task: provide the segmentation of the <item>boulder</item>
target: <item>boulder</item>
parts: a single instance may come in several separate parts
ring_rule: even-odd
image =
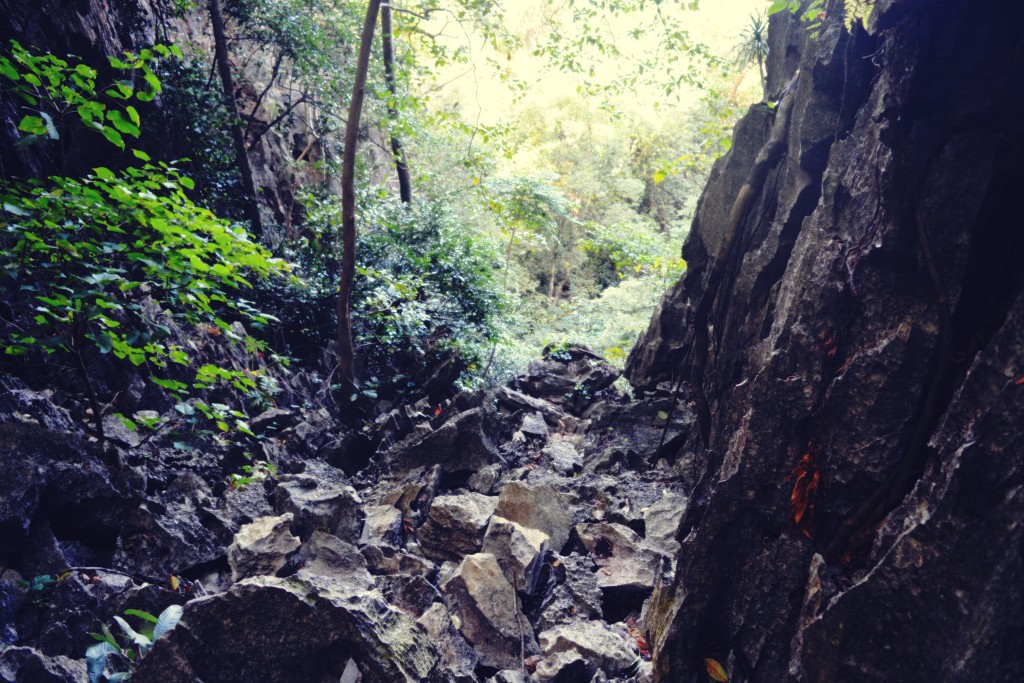
[[[525,527],[496,515],[491,517],[482,545],[482,552],[493,554],[508,580],[522,593],[533,593],[542,565],[545,553],[548,549],[549,537],[541,531]]]
[[[417,620],[426,630],[432,642],[436,644],[441,654],[437,673],[440,680],[475,682],[477,678],[474,673],[480,658],[463,636],[455,627],[446,607],[440,603],[433,603]]]
[[[581,619],[599,620],[603,619],[602,594],[595,573],[595,564],[590,557],[573,554],[566,557],[556,557],[552,562],[551,578],[545,594],[538,608],[539,612],[536,616],[535,623],[539,631],[548,630],[557,625]],[[531,612],[531,617],[535,616],[535,612]]]
[[[417,534],[424,553],[427,557],[440,561],[448,559],[456,560],[480,550],[488,522],[498,502],[498,498],[475,493],[441,496],[435,498],[424,523]]]
[[[559,474],[569,477],[579,473],[583,466],[582,458],[574,445],[568,441],[561,438],[550,442],[542,449],[542,454],[547,460],[551,468]]]
[[[428,679],[439,655],[425,628],[389,605],[377,591],[353,591],[333,579],[301,574],[285,579],[268,576],[253,577],[237,583],[225,593],[189,601],[179,626],[157,641],[132,678],[135,683],[181,683],[197,681],[287,683],[298,681],[314,683],[337,683],[353,659],[364,683],[418,682]]]
[[[392,505],[367,505],[362,508],[365,518],[359,542],[360,545],[373,544],[399,546],[402,540],[402,512]]]
[[[587,680],[599,670],[610,677],[617,677],[628,671],[638,663],[639,658],[622,633],[615,632],[604,623],[599,621],[578,621],[573,623],[565,624],[543,632],[539,636],[539,645],[546,660],[558,654],[577,653],[587,665]],[[541,669],[543,662],[538,665],[538,674]]]
[[[341,582],[357,591],[366,591],[375,587],[375,582],[368,569],[366,560],[356,547],[322,531],[315,531],[309,540],[301,546],[298,556],[300,572],[331,578]]]
[[[499,387],[495,393],[495,397],[503,407],[514,412],[522,410],[526,412],[523,419],[524,423],[527,415],[540,413],[548,424],[552,426],[558,426],[564,418],[568,415],[562,408],[544,400],[531,396],[508,387]],[[545,428],[544,435],[548,432]]]
[[[483,665],[500,669],[521,666],[524,651],[529,655],[537,650],[533,632],[526,617],[520,613],[518,599],[514,588],[508,581],[494,556],[485,552],[466,556],[450,577],[442,584],[442,588],[457,609],[461,632],[473,646]]]
[[[88,679],[85,659],[60,656],[47,656],[31,647],[11,647],[0,652],[0,679],[13,683],[79,683]]]
[[[645,524],[645,540],[652,546],[669,557],[674,557],[680,546],[676,537],[687,503],[687,498],[681,494],[670,491],[665,491],[659,500],[642,511]]]
[[[291,513],[294,517],[293,531],[303,539],[307,539],[316,529],[329,532],[349,542],[354,542],[359,538],[362,527],[360,516],[360,498],[353,487],[349,485],[341,471],[321,465],[326,473],[286,475],[280,476],[274,494],[277,513]]]
[[[634,531],[620,524],[608,523],[577,524],[576,530],[598,568],[596,576],[604,597],[603,608],[606,620],[613,621],[623,618],[632,611],[639,611],[643,601],[653,590],[655,582],[668,558],[647,545]]]
[[[232,575],[232,580],[237,582],[245,578],[262,575],[274,574],[283,568],[289,556],[300,547],[300,540],[291,534],[290,528],[293,521],[293,515],[288,513],[277,517],[264,517],[242,527],[227,550],[227,556]]]
[[[540,486],[532,487],[519,481],[511,481],[501,491],[494,513],[499,516],[528,528],[536,529],[550,536],[550,548],[558,553],[568,540],[571,527],[573,522],[570,501],[566,495],[548,486]]]
[[[424,436],[415,432],[398,443],[386,452],[383,459],[396,471],[405,471],[419,467],[440,465],[446,473],[475,472],[487,465],[503,462],[486,429],[483,409],[478,407],[457,415]]]

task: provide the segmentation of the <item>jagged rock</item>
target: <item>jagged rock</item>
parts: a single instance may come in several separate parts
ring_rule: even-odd
[[[400,610],[414,618],[418,618],[433,604],[444,601],[440,591],[432,582],[420,575],[406,574],[381,576],[377,578],[377,586],[387,601]]]
[[[568,540],[573,521],[570,502],[567,496],[549,486],[539,486],[533,487],[517,481],[507,483],[499,495],[494,514],[526,527],[542,531],[551,538],[551,550],[560,551]]]
[[[369,570],[376,575],[399,574],[407,574],[421,576],[431,580],[437,575],[438,567],[428,560],[418,556],[407,553],[390,546],[382,546],[370,545],[361,549],[361,553],[366,560]]]
[[[552,653],[537,663],[536,668],[530,679],[531,683],[574,683],[588,681],[593,673],[593,669],[579,652],[571,650]]]
[[[300,547],[300,541],[289,531],[293,521],[292,513],[287,513],[278,517],[264,517],[242,527],[227,551],[227,557],[232,573],[232,580],[237,582],[245,578],[269,574],[274,574],[284,567],[289,555]]]
[[[542,451],[542,455],[547,458],[551,468],[558,473],[564,476],[570,477],[582,471],[582,460],[575,446],[570,442],[564,439],[558,439],[547,444]]]
[[[365,518],[361,535],[359,539],[359,545],[373,544],[397,546],[401,544],[402,534],[402,512],[392,505],[367,505],[362,508]]]
[[[368,569],[366,560],[356,547],[343,541],[332,535],[316,530],[309,540],[301,546],[298,556],[300,563],[300,571],[338,580],[355,590],[370,590],[375,586],[375,582]]]
[[[595,564],[590,557],[573,554],[566,557],[558,557],[558,565],[551,570],[551,585],[540,607],[541,611],[535,623],[538,631],[548,630],[558,625],[580,619],[599,620],[603,618],[602,605],[602,593],[595,574]]]
[[[387,604],[378,592],[353,591],[331,579],[302,574],[286,579],[264,576],[247,579],[221,594],[188,602],[180,625],[157,641],[132,678],[135,683],[181,683],[199,681],[288,683],[298,681],[337,683],[351,658],[356,663],[365,683],[419,682],[428,678],[439,656],[425,628]]]
[[[388,450],[384,457],[394,470],[401,471],[427,466],[440,465],[446,473],[473,472],[487,465],[502,462],[500,457],[485,427],[483,409],[473,408],[455,416],[425,436],[411,435]]]
[[[564,419],[568,417],[567,413],[559,407],[545,400],[533,397],[508,387],[499,387],[494,394],[501,405],[513,411],[524,410],[525,414],[523,420],[525,424],[528,415],[540,413],[548,425],[555,426],[560,425]],[[544,435],[548,432],[545,428]]]
[[[579,345],[569,345],[565,349],[546,356],[543,360],[532,362],[525,373],[514,380],[513,386],[529,396],[552,402],[577,415],[590,403],[596,393],[609,387],[621,375],[620,371],[609,364],[602,358],[587,348]]]
[[[340,471],[323,465],[315,474],[281,475],[274,493],[278,513],[291,513],[295,518],[293,531],[303,538],[307,538],[316,530],[327,531],[349,542],[354,542],[359,538],[362,528],[360,517],[361,499]]]
[[[608,523],[577,524],[577,533],[598,567],[597,582],[604,595],[603,607],[606,618],[610,621],[621,619],[632,611],[639,611],[643,601],[654,589],[656,577],[661,574],[666,557],[649,546],[632,530],[620,524]]]
[[[597,671],[601,671],[610,677],[620,676],[636,664],[639,658],[622,634],[615,632],[602,622],[596,621],[580,621],[559,626],[543,632],[539,636],[539,644],[546,660],[556,654],[574,652],[580,655],[586,664],[588,681]],[[538,674],[544,662],[538,665]],[[556,680],[550,678],[541,680]]]
[[[297,417],[292,411],[279,408],[270,408],[252,418],[249,422],[250,429],[255,433],[260,434],[266,433],[279,432],[295,423]]]
[[[418,531],[418,538],[424,553],[428,557],[441,561],[448,559],[457,560],[464,556],[479,551],[489,521],[498,503],[498,498],[475,493],[468,493],[461,495],[439,496],[435,498],[425,521]]]
[[[417,620],[427,631],[432,642],[436,644],[440,652],[439,672],[441,680],[462,683],[468,683],[478,681],[474,673],[480,658],[463,636],[455,627],[446,607],[440,603],[433,603]]]
[[[354,659],[349,658],[342,673],[339,683],[362,683],[362,675]]]
[[[66,409],[54,405],[51,392],[40,392],[31,390],[19,379],[6,375],[0,375],[0,423],[19,423],[38,426],[50,431],[60,433],[69,433],[77,431],[77,426]]]
[[[62,656],[47,656],[30,647],[11,647],[0,652],[0,678],[11,683],[80,683],[88,679],[85,658],[74,658]]]
[[[617,474],[625,470],[641,470],[655,464],[660,457],[675,461],[682,441],[689,434],[694,422],[694,413],[685,400],[675,396],[653,397],[624,404],[603,403],[597,404],[591,417],[591,426],[587,433],[585,452],[589,455],[583,469],[589,472],[606,472]]]
[[[537,651],[533,633],[527,618],[520,613],[515,589],[507,580],[493,555],[479,553],[466,556],[454,572],[442,585],[442,589],[457,606],[457,613],[461,623],[460,630],[479,655],[482,664],[500,669],[521,665],[524,647],[527,655]]]
[[[486,495],[490,495],[493,491],[494,487],[500,476],[501,470],[500,466],[496,465],[489,465],[473,473],[467,481],[467,486],[473,491]]]
[[[527,528],[496,515],[491,517],[482,545],[482,552],[493,554],[508,579],[521,593],[532,593],[537,581],[549,540],[547,534],[535,529]]]
[[[644,509],[643,514],[645,525],[645,540],[651,545],[669,557],[674,557],[680,546],[676,538],[680,523],[686,508],[687,500],[685,496],[671,491],[665,491],[658,501]]]
[[[190,472],[185,472],[175,477],[155,501],[151,499],[135,510],[122,529],[114,556],[114,568],[154,579],[180,573],[223,557],[223,544],[230,536],[230,530],[220,527],[224,533],[219,536],[205,516],[204,511],[212,506],[209,489],[202,477]]]
[[[548,427],[543,416],[540,412],[524,414],[519,430],[523,435],[546,439],[548,435]]]
[[[521,669],[510,669],[506,670],[500,671],[487,681],[490,683],[527,683],[528,679]]]
[[[102,458],[98,448],[76,435],[52,432],[32,422],[9,422],[0,424],[0,469],[4,474],[4,483],[0,490],[0,538],[4,538],[2,556],[13,560],[24,546],[32,520],[48,520],[58,541],[78,541],[109,557],[120,529],[127,517],[139,504],[145,483],[137,473],[119,463],[109,465]],[[38,406],[41,415],[46,411]]]

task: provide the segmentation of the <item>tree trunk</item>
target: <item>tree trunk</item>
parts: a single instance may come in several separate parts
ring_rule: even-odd
[[[392,40],[391,8],[389,3],[385,2],[381,7],[382,42],[385,78],[389,94],[388,110],[389,116],[394,123],[398,121],[396,82],[394,72],[394,56]],[[411,182],[403,145],[398,135],[392,133],[391,141],[399,184],[401,201],[406,204],[411,203],[412,195]]]
[[[222,83],[225,101],[231,118],[231,133],[236,155],[236,162],[242,179],[243,191],[246,196],[246,203],[252,231],[258,237],[263,235],[263,228],[258,203],[258,199],[247,152],[242,122],[234,92],[234,86],[230,66],[224,27],[224,21],[219,0],[209,0],[208,6],[214,35],[215,57]]]
[[[356,238],[354,171],[359,125],[374,31],[381,0],[369,0],[361,38],[352,99],[350,103],[345,133],[342,166],[342,208],[343,214],[342,237],[342,259],[337,307],[338,325],[338,361],[341,374],[351,385],[355,387],[355,365],[351,318],[351,298],[354,281]]]

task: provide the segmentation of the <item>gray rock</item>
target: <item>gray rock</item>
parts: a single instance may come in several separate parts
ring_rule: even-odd
[[[365,545],[370,544],[400,546],[402,539],[402,512],[392,505],[367,505],[362,508],[365,518],[361,535],[359,539],[359,545]]]
[[[599,670],[611,677],[617,677],[634,665],[639,658],[623,635],[612,630],[602,621],[579,621],[573,623],[562,625],[541,633],[539,637],[539,644],[546,660],[556,654],[575,652],[586,662],[589,677]],[[538,665],[539,672],[542,665]]]
[[[665,490],[661,499],[652,505],[644,509],[643,514],[645,525],[645,540],[651,545],[669,557],[674,557],[680,546],[675,538],[687,504],[687,498],[681,494]]]
[[[237,582],[245,578],[276,573],[283,568],[289,556],[300,547],[300,540],[291,534],[290,527],[293,521],[293,515],[289,513],[276,517],[264,517],[242,527],[228,549],[227,556],[232,573],[232,580]]]
[[[559,566],[555,567],[556,581],[536,622],[538,631],[548,630],[558,625],[581,619],[599,620],[603,618],[602,593],[597,581],[594,563],[590,556],[573,555],[558,558]]]
[[[166,636],[158,640],[133,677],[134,683],[180,683],[200,681],[287,683],[297,681],[316,683],[337,683],[352,658],[366,683],[417,682],[427,680],[437,661],[439,655],[425,628],[389,605],[377,591],[354,592],[332,579],[302,574],[285,579],[263,576],[243,580],[225,593],[188,602],[181,623]],[[243,656],[224,656],[239,652]]]
[[[87,671],[85,659],[60,656],[48,656],[31,647],[11,647],[0,652],[0,678],[11,683],[80,683],[87,680]]]
[[[368,570],[366,560],[356,547],[343,541],[332,535],[316,530],[309,540],[301,546],[298,558],[301,563],[299,571],[331,578],[343,582],[354,590],[369,590],[375,587],[375,581]]]
[[[366,560],[369,569],[374,575],[396,574],[401,573],[422,576],[429,580],[437,575],[438,567],[428,560],[419,556],[410,554],[391,546],[383,545],[369,545],[362,548],[360,552]]]
[[[452,575],[441,587],[456,606],[461,632],[473,646],[483,664],[500,669],[511,668],[521,665],[524,649],[528,655],[537,650],[533,632],[526,617],[520,613],[518,599],[514,588],[507,580],[493,555],[480,553],[466,556]]]
[[[548,435],[548,427],[543,416],[540,412],[534,412],[532,413],[526,413],[523,417],[521,425],[519,429],[524,435],[546,439]]]
[[[441,654],[439,664],[441,680],[454,681],[462,679],[470,681],[477,680],[474,672],[480,660],[479,656],[473,649],[462,634],[456,629],[446,607],[440,603],[433,603],[417,620],[426,630],[432,642],[436,644]]]
[[[568,415],[563,409],[547,401],[533,397],[508,387],[499,387],[495,393],[495,397],[503,407],[513,411],[525,410],[527,414],[540,413],[548,424],[552,426],[558,426]]]
[[[576,531],[599,569],[596,575],[598,583],[602,590],[615,589],[648,593],[652,590],[664,556],[646,544],[634,531],[620,524],[608,523],[577,524]]]
[[[467,486],[473,491],[486,495],[490,495],[493,491],[495,483],[498,481],[502,468],[498,465],[488,465],[473,473],[467,481]]]
[[[267,433],[278,432],[295,423],[298,417],[291,411],[279,408],[271,408],[252,418],[249,422],[250,429],[255,433],[260,434]]]
[[[494,511],[497,515],[526,527],[542,531],[550,537],[552,550],[558,552],[563,548],[569,537],[569,533],[573,522],[570,502],[567,496],[548,486],[533,487],[520,482],[514,481],[509,483],[501,490],[497,506]]]
[[[464,556],[479,551],[488,522],[498,502],[498,498],[475,493],[468,493],[461,495],[439,496],[435,498],[425,521],[418,531],[418,538],[424,553],[429,558],[441,561],[448,559],[457,560]]]
[[[534,591],[545,553],[548,549],[549,537],[541,531],[524,527],[496,515],[491,517],[482,545],[482,552],[493,554],[511,584],[522,593],[529,594]]]
[[[329,532],[349,542],[354,542],[359,538],[362,527],[360,516],[361,500],[354,488],[346,483],[341,472],[335,469],[336,475],[328,478],[309,474],[281,475],[274,493],[277,512],[294,514],[294,531],[305,540],[316,530]]]
[[[502,463],[501,458],[485,428],[484,416],[481,408],[474,408],[457,415],[430,433],[422,437],[415,433],[404,439],[387,451],[383,458],[395,471],[403,471],[419,467],[439,465],[448,473],[463,472],[474,472],[489,464]]]
[[[557,439],[547,444],[542,451],[542,455],[547,458],[551,468],[558,473],[564,476],[570,477],[580,472],[583,466],[582,459],[575,446],[567,440]]]
[[[576,683],[590,680],[594,667],[587,662],[581,654],[573,650],[553,653],[537,663],[535,671],[530,678],[531,683]]]

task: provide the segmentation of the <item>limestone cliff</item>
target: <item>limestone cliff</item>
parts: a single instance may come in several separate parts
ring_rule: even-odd
[[[705,657],[724,663],[734,681],[1017,681],[1024,670],[1024,595],[1021,590],[1024,498],[1020,416],[1024,413],[1024,241],[1017,192],[1024,170],[1024,134],[1018,118],[1022,93],[1019,3],[979,5],[948,0],[876,0],[867,28],[843,30],[841,4],[829,1],[820,35],[814,37],[785,11],[771,19],[768,90],[778,106],[755,105],[736,127],[733,150],[715,166],[683,253],[691,268],[666,296],[628,362],[627,376],[648,392],[671,387],[702,419],[678,451],[682,462],[693,460],[693,492],[679,534],[678,567],[647,611],[660,680],[705,681]],[[759,180],[751,170],[770,137],[781,137],[786,147]],[[739,206],[745,183],[754,194],[750,208]],[[728,238],[731,215],[739,220],[734,241]]]

